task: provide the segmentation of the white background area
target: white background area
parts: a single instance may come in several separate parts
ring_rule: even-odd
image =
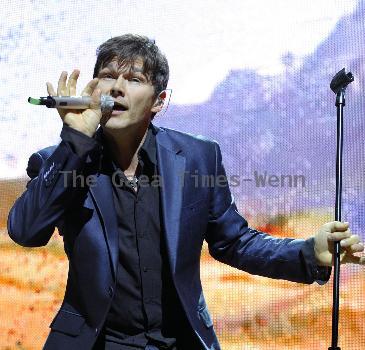
[[[45,82],[50,81],[55,87],[62,69],[71,72],[75,67],[81,70],[79,93],[92,76],[96,47],[111,37],[127,33],[143,34],[155,39],[157,44],[169,59],[170,77],[169,88],[173,89],[171,104],[198,104],[208,99],[215,86],[233,69],[251,68],[263,75],[280,75],[284,68],[280,58],[287,52],[294,54],[295,64],[299,67],[304,57],[312,52],[332,30],[341,17],[352,12],[357,4],[356,0],[281,0],[271,1],[267,0],[153,1],[69,1],[0,1],[2,9],[0,55],[0,121],[1,125],[0,146],[0,178],[13,178],[25,176],[25,168],[29,155],[36,150],[58,142],[61,125],[57,112],[43,107],[32,106],[27,103],[27,98],[47,95]]]

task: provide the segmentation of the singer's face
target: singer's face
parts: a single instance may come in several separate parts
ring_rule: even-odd
[[[97,87],[102,90],[102,94],[111,96],[125,107],[125,111],[114,110],[110,116],[101,119],[101,127],[108,129],[122,129],[148,123],[150,120],[152,112],[158,112],[154,106],[156,99],[154,96],[154,88],[148,76],[143,73],[143,69],[142,60],[136,60],[132,66],[119,66],[117,61],[113,60],[108,64],[101,68],[98,74],[99,81]]]

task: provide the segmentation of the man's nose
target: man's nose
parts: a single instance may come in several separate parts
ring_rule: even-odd
[[[123,96],[125,95],[125,84],[126,80],[122,77],[124,76],[119,76],[112,87],[110,93],[112,97]]]

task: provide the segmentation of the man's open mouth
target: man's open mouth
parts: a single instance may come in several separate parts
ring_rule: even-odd
[[[123,105],[117,102],[114,102],[114,105],[113,110],[122,111],[124,111],[128,109]]]

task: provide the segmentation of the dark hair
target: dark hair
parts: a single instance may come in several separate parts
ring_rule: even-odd
[[[97,58],[94,68],[93,78],[97,77],[100,69],[110,63],[112,60],[117,59],[119,64],[123,65],[132,66],[135,61],[140,58],[143,62],[143,74],[149,78],[154,88],[155,97],[162,91],[166,89],[169,77],[169,66],[166,58],[161,52],[154,41],[145,36],[130,34],[127,34],[115,37],[108,40],[99,46],[96,52]]]

